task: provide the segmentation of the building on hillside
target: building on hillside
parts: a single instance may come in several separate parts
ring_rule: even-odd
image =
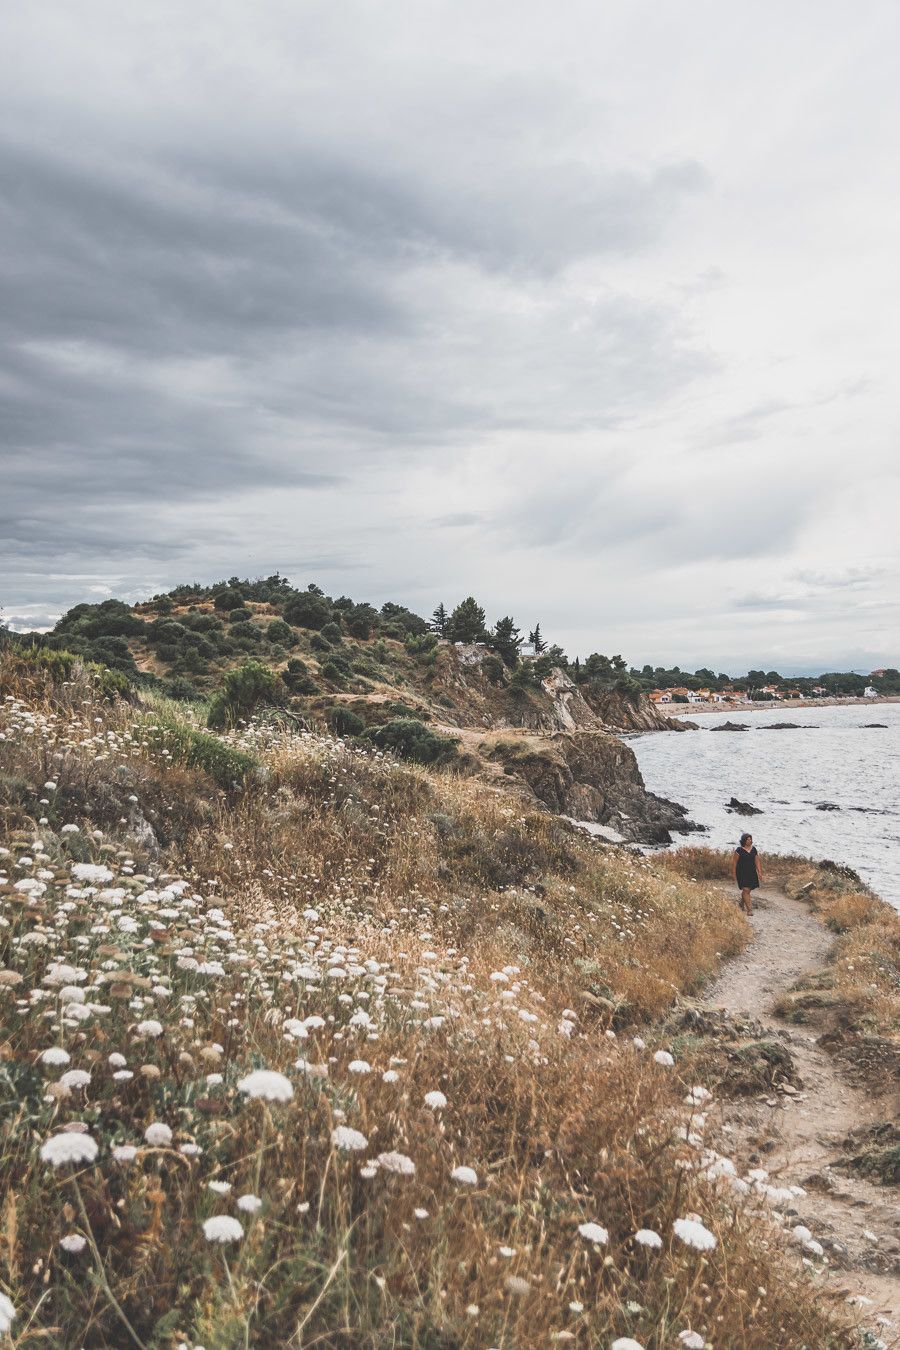
[[[822,686],[814,686],[811,691],[812,695],[819,697],[826,696],[829,690]]]
[[[864,697],[869,698],[878,698],[878,690],[869,685],[864,688]]]
[[[518,650],[520,659],[525,660],[532,660],[536,658],[537,654],[533,643],[527,642],[522,642]]]
[[[870,679],[875,679],[884,677],[886,673],[886,668],[880,668],[870,672]]]
[[[783,693],[777,686],[771,685],[763,686],[759,692],[777,701],[783,701]]]
[[[651,702],[655,704],[668,704],[672,702],[671,693],[667,690],[654,689],[650,693],[649,697]]]

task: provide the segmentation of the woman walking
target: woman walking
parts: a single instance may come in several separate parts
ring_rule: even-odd
[[[733,874],[736,884],[740,891],[740,906],[748,916],[753,914],[752,892],[762,884],[762,875],[758,851],[753,844],[752,834],[745,833],[740,836],[740,844],[733,854]]]

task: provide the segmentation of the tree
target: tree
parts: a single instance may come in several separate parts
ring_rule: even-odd
[[[431,622],[431,629],[441,637],[445,637],[449,617],[442,601],[434,611]]]
[[[471,643],[483,641],[486,636],[484,609],[478,605],[474,597],[469,596],[454,608],[446,627],[446,636],[452,641]]]
[[[540,656],[546,649],[547,645],[541,633],[540,623],[538,623],[528,636],[528,641],[533,645],[536,656]]]
[[[498,620],[489,638],[489,644],[500,656],[506,665],[510,668],[515,668],[518,663],[518,651],[522,641],[522,636],[511,616],[505,616]]]
[[[317,630],[322,628],[331,618],[331,608],[325,598],[319,593],[309,590],[292,595],[284,605],[283,616],[286,622],[294,626]]]

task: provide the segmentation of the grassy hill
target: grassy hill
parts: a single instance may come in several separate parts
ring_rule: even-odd
[[[499,778],[403,762],[358,739],[341,739],[263,717],[224,734],[201,730],[188,707],[147,691],[123,700],[96,669],[9,647],[0,653],[0,1170],[0,1311],[19,1346],[166,1347],[308,1346],[445,1350],[546,1345],[671,1347],[718,1346],[852,1347],[860,1344],[841,1310],[828,1302],[776,1214],[784,1197],[739,1176],[715,1130],[713,1060],[664,1018],[748,939],[747,924],[712,884],[588,838]],[[401,639],[381,638],[403,650],[411,686],[426,687]],[[697,853],[686,865],[695,877],[722,864]],[[133,632],[127,638],[136,661],[154,646]],[[741,1064],[767,1063],[740,1042]]]

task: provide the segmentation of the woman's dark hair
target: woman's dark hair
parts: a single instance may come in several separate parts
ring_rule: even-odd
[[[752,839],[752,835],[746,832],[741,834],[739,843],[743,847],[748,840]]]

